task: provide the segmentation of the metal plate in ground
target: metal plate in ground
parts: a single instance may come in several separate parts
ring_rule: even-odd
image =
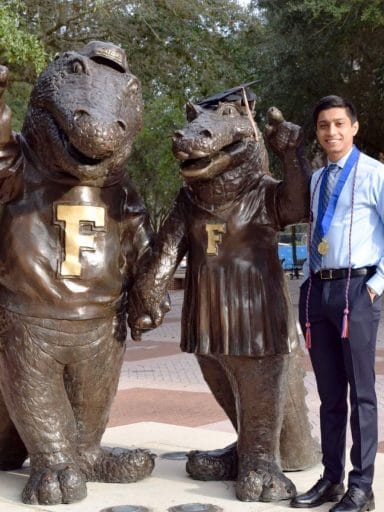
[[[121,505],[117,506],[114,506],[103,509],[99,512],[151,512],[151,509],[142,506],[132,505]]]
[[[174,452],[170,452],[160,455],[160,458],[170,460],[187,460],[187,452],[183,451],[178,451]]]
[[[223,512],[223,508],[210,504],[194,503],[190,503],[188,504],[184,504],[172,507],[168,509],[168,512]]]

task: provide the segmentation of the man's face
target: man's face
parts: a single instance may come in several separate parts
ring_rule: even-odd
[[[316,130],[317,138],[320,144],[327,154],[330,161],[335,162],[347,154],[353,144],[353,139],[357,132],[359,126],[357,120],[353,123],[348,115],[347,108],[336,107],[320,111],[317,121]]]

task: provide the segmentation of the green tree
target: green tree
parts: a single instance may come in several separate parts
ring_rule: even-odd
[[[252,49],[247,57],[250,66],[255,62],[261,79],[260,89],[263,103],[275,103],[286,113],[287,117],[303,125],[313,141],[312,126],[309,113],[314,103],[322,96],[329,94],[340,94],[351,98],[358,108],[361,127],[358,138],[359,146],[376,157],[384,152],[384,111],[380,108],[384,98],[384,55],[382,50],[384,43],[384,0],[373,0],[367,3],[363,0],[253,0],[250,9],[259,16],[264,26],[265,39],[261,44],[255,45],[252,31],[243,34],[245,44]]]
[[[46,52],[44,46],[36,35],[31,33],[26,20],[19,16],[18,11],[23,2],[16,0],[5,0],[0,7],[0,62],[23,72],[24,77],[35,76],[36,73],[42,70],[46,63]]]
[[[105,13],[105,26],[111,39],[120,43],[126,49],[132,69],[144,83],[144,95],[164,94],[182,99],[183,103],[191,97],[201,97],[234,85],[249,78],[249,74],[242,64],[239,53],[237,38],[248,21],[244,10],[235,0],[136,0],[128,3],[124,0],[114,1],[114,7],[109,14]],[[108,2],[104,2],[104,8],[109,9]]]
[[[44,68],[47,61],[47,53],[38,36],[32,33],[25,19],[19,16],[19,10],[22,6],[22,2],[18,0],[5,0],[0,7],[0,64],[8,66],[11,72],[9,88],[6,92],[6,101],[11,106],[13,113],[13,126],[15,130],[20,130],[31,88],[30,84],[39,72]]]
[[[181,180],[179,177],[178,164],[171,152],[171,137],[176,128],[184,125],[184,113],[178,107],[173,99],[165,96],[158,96],[153,99],[151,103],[146,105],[144,112],[144,126],[137,138],[129,163],[129,173],[137,185],[146,204],[155,230],[157,230],[164,219],[170,207],[181,184]]]
[[[56,52],[71,49],[106,32],[98,31],[99,21],[95,16],[96,8],[96,1],[82,0],[48,0],[44,2],[37,0],[3,0],[0,9],[0,64],[7,65],[10,70],[10,78],[6,98],[13,112],[13,126],[15,130],[20,130],[25,113],[31,88],[37,76]]]
[[[28,27],[27,33],[40,43],[48,60],[58,51],[75,49],[93,39],[109,40],[124,47],[132,70],[142,82],[145,102],[145,122],[143,132],[138,137],[130,163],[130,172],[138,184],[151,212],[154,225],[158,225],[180,184],[177,163],[172,155],[170,136],[174,130],[184,124],[184,105],[189,98],[201,98],[237,84],[254,78],[253,71],[244,62],[243,54],[248,51],[243,45],[242,32],[251,26],[253,34],[261,34],[263,29],[256,15],[248,13],[234,0],[108,0],[47,0],[43,3],[39,0],[4,0],[4,4],[12,15],[18,27]],[[15,47],[15,57],[4,59],[11,71],[11,83],[7,98],[15,114],[15,128],[19,129],[25,112],[30,86],[41,67],[37,58],[32,55],[30,71],[24,67],[21,48]]]
[[[170,137],[175,129],[185,124],[184,105],[188,99],[204,97],[253,78],[252,71],[243,65],[241,32],[249,23],[249,16],[235,0],[138,0],[129,2],[123,1],[114,2],[114,8],[104,16],[109,39],[120,42],[126,50],[131,69],[142,80],[145,103],[145,118],[144,127],[136,142],[129,164],[131,174],[138,185],[149,209],[156,228],[163,219],[181,183],[178,174],[178,165],[171,153]],[[254,31],[261,27],[256,16],[252,25]],[[104,8],[108,9],[108,2],[104,2]]]

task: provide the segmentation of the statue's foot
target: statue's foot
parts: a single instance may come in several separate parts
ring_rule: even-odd
[[[193,479],[206,481],[221,480],[234,480],[237,478],[238,468],[237,443],[234,443],[222,449],[207,451],[192,451],[187,454],[188,458],[186,466],[186,471]]]
[[[31,469],[31,473],[28,481],[22,493],[22,501],[27,504],[39,505],[44,505],[67,504],[79,501],[85,498],[87,494],[85,475],[81,472],[78,466],[69,462],[68,464],[59,464],[50,466],[37,470]]]
[[[150,475],[154,467],[154,460],[156,455],[144,449],[135,449],[131,450],[119,448],[108,449],[104,448],[98,450],[96,455],[82,454],[81,459],[81,468],[85,473],[88,481],[94,481],[110,483],[128,483],[138,481]]]
[[[236,493],[237,498],[242,501],[259,501],[266,502],[290,499],[296,495],[296,489],[292,481],[285,476],[280,469],[277,464],[260,459],[255,459],[241,465],[237,481],[235,485]]]

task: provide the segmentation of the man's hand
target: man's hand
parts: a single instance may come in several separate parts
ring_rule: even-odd
[[[284,154],[284,153],[299,146],[303,139],[302,129],[298,125],[285,121],[281,111],[275,107],[271,107],[267,112],[267,123],[265,127],[265,134],[267,142],[273,151],[281,158]]]
[[[377,294],[376,293],[374,290],[367,285],[367,290],[370,297],[372,304],[374,300],[375,299]]]

